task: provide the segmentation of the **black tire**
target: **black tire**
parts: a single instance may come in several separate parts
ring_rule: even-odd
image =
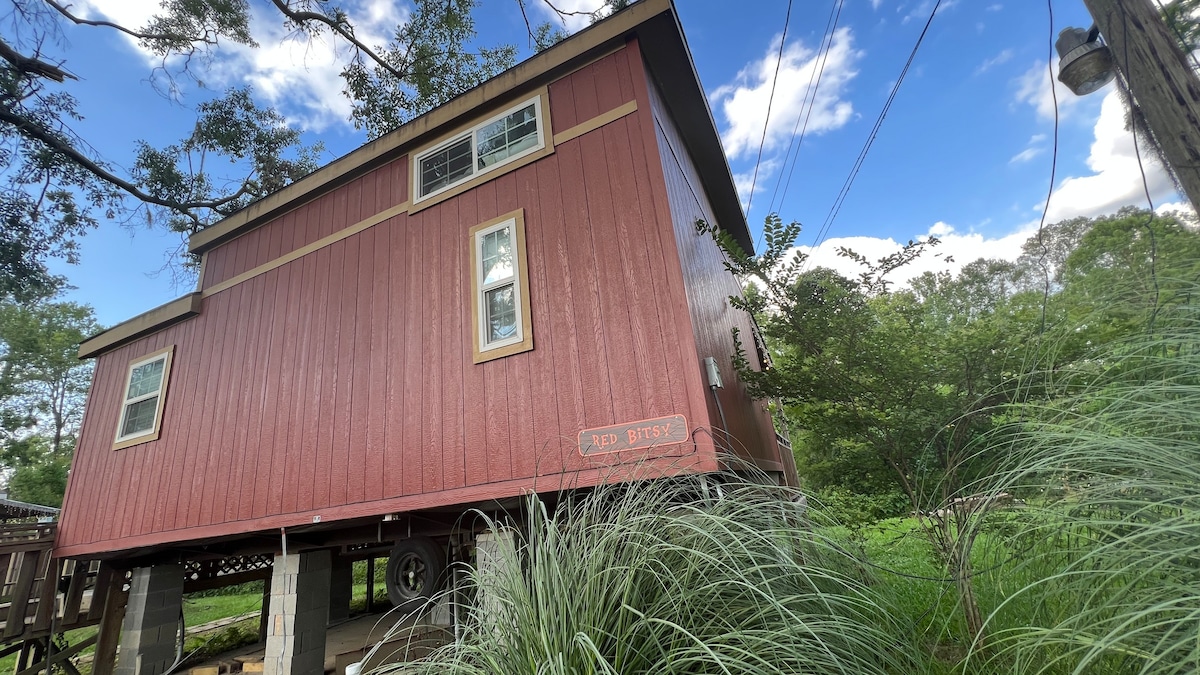
[[[445,577],[446,563],[444,550],[428,537],[414,537],[398,541],[389,554],[385,580],[388,597],[392,604],[402,612],[407,613],[421,608],[439,591]]]

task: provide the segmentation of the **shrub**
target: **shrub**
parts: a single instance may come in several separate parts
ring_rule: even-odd
[[[846,555],[838,542],[802,524],[794,493],[727,476],[719,500],[700,500],[702,478],[658,480],[603,487],[583,498],[566,497],[553,511],[536,496],[530,497],[515,542],[496,565],[468,571],[471,587],[484,598],[469,608],[459,638],[403,672],[438,674],[619,673],[624,674],[719,673],[912,673],[921,671],[907,632],[893,621],[894,613],[866,592],[867,572]],[[488,520],[491,530],[503,529],[505,524]]]
[[[1089,382],[1084,392],[1045,411],[1004,440],[1014,449],[1007,471],[997,477],[995,490],[1025,489],[1055,496],[1038,509],[1030,509],[1015,540],[1037,542],[1028,555],[1003,572],[1007,578],[1029,577],[988,620],[1005,628],[996,632],[990,649],[976,654],[976,662],[1000,666],[1011,673],[1128,673],[1167,674],[1200,672],[1200,491],[1200,322],[1191,316],[1162,316],[1158,335],[1120,344],[1095,359],[1105,370]],[[1025,615],[1015,624],[1009,617],[1017,604]]]

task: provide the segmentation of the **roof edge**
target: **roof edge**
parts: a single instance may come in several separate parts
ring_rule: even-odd
[[[388,133],[356,149],[301,179],[253,203],[220,221],[192,235],[189,240],[189,252],[200,254],[250,229],[399,156],[401,149],[456,122],[479,107],[517,95],[529,87],[538,85],[572,63],[621,41],[639,26],[664,13],[675,11],[671,0],[639,0],[620,12],[585,29]]]
[[[144,336],[158,331],[200,313],[202,300],[202,293],[194,292],[152,309],[95,335],[80,344],[78,355],[81,360],[93,357]]]
[[[678,36],[683,50],[677,50],[661,41],[641,41],[640,46],[656,85],[663,94],[663,99],[689,150],[720,227],[731,233],[740,246],[750,255],[754,255],[754,244],[729,163],[724,151],[719,132],[677,12],[673,11],[668,15],[656,19],[663,22],[670,21],[671,28]],[[676,77],[671,74],[685,71],[690,77]]]

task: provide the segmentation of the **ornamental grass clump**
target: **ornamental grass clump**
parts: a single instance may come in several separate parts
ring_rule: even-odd
[[[1187,306],[1170,316],[1159,316],[1155,335],[1120,344],[1090,362],[1084,392],[1037,412],[1008,442],[1014,454],[996,481],[999,490],[1024,492],[1041,508],[1028,509],[1012,542],[1029,553],[998,572],[1005,577],[1031,579],[1009,595],[988,620],[995,626],[988,652],[976,654],[972,664],[1012,673],[1138,673],[1159,675],[1200,672],[1200,318]],[[1019,623],[1007,618],[1020,613]]]
[[[465,572],[476,601],[464,607],[459,639],[418,662],[402,666],[405,673],[502,675],[600,673],[640,674],[717,673],[768,675],[772,673],[910,673],[919,671],[904,631],[891,619],[894,614],[867,593],[867,575],[837,543],[804,524],[805,515],[789,490],[763,486],[732,475],[719,477],[720,485],[697,476],[604,486],[585,496],[566,497],[553,509],[537,497],[530,497],[517,528],[481,515],[491,531],[502,533],[500,555]]]

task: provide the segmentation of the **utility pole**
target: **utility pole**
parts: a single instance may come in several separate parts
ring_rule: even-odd
[[[1113,61],[1152,134],[1162,150],[1169,167],[1193,207],[1200,213],[1200,82],[1153,0],[1083,0],[1111,51]]]

